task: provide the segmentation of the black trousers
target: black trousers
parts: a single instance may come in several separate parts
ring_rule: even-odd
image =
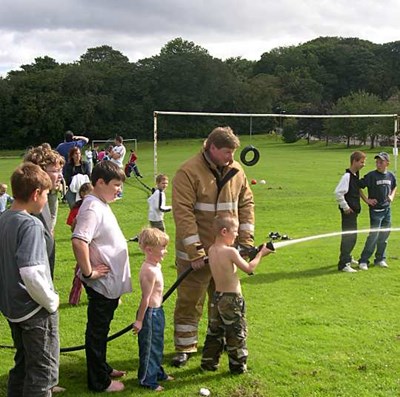
[[[84,284],[85,289],[88,297],[87,324],[85,338],[85,346],[87,370],[88,387],[90,390],[100,392],[105,390],[111,383],[110,374],[113,368],[108,365],[106,360],[107,346],[107,339],[110,328],[110,324],[113,318],[115,310],[118,306],[119,299],[109,299]]]
[[[346,264],[350,263],[352,259],[351,253],[355,246],[357,241],[357,233],[351,233],[349,234],[343,234],[341,240],[340,250],[340,254],[338,266],[338,270],[342,270]],[[354,212],[347,214],[341,209],[341,215],[342,231],[348,231],[357,230],[357,220],[358,214]]]

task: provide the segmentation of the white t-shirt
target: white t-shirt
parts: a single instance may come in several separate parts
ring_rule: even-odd
[[[90,287],[99,293],[110,299],[115,299],[124,294],[132,291],[131,276],[130,271],[128,250],[126,240],[109,205],[92,195],[88,195],[83,202],[81,206],[76,220],[77,222],[72,237],[81,239],[89,244],[89,249],[90,261],[93,267],[97,264],[104,264],[110,267],[110,272],[103,277],[95,280],[81,278]]]
[[[113,148],[113,152],[115,152],[119,154],[121,156],[117,159],[113,159],[112,157],[111,161],[115,163],[121,168],[123,168],[123,163],[126,152],[126,149],[124,145],[120,145],[118,146],[114,146]]]
[[[156,189],[152,195],[148,198],[149,212],[148,219],[153,222],[162,221],[164,218],[164,213],[171,211],[171,206],[166,206],[166,197],[165,192],[160,190],[161,189]]]

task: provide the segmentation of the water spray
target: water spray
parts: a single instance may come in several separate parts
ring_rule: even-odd
[[[378,233],[379,232],[395,232],[400,231],[399,226],[394,228],[380,228],[366,229],[356,230],[337,232],[328,233],[316,235],[295,239],[289,239],[282,241],[271,243],[273,242],[267,242],[267,248],[274,250],[280,248],[295,244],[301,243],[314,240],[352,234]],[[249,256],[250,259],[254,258],[257,253],[262,246],[261,246],[250,249]]]

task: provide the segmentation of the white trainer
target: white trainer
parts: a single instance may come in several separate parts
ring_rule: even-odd
[[[360,264],[359,262],[359,269],[362,270],[368,270],[368,264],[366,263],[361,262]]]
[[[358,261],[353,258],[351,260],[351,264],[356,265],[360,264],[359,263]]]
[[[343,269],[340,270],[344,272],[349,272],[349,273],[353,272],[357,272],[357,270],[352,268],[350,265],[350,263],[348,263],[348,265],[347,263]]]
[[[387,263],[385,263],[387,262],[383,260],[379,262],[374,265],[380,267],[384,268],[388,268],[389,267]]]

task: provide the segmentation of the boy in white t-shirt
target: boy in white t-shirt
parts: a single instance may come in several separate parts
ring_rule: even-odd
[[[159,174],[156,178],[156,183],[157,187],[152,195],[148,198],[149,212],[148,217],[151,228],[156,228],[160,230],[165,232],[164,215],[165,212],[170,212],[172,207],[166,205],[166,198],[165,191],[168,186],[169,181],[167,176],[164,174]]]
[[[86,332],[85,343],[88,377],[88,386],[90,390],[100,392],[115,392],[124,390],[124,383],[112,379],[124,376],[126,372],[116,370],[109,366],[106,360],[106,350],[107,340],[110,324],[121,295],[132,291],[128,253],[126,240],[108,203],[114,201],[121,189],[125,176],[124,171],[114,163],[106,160],[98,163],[93,169],[92,176],[93,192],[85,198],[80,208],[72,238],[72,245],[81,276],[88,298],[88,318]]]
[[[111,162],[112,161],[117,164],[120,168],[123,168],[123,163],[126,152],[126,148],[123,144],[123,138],[120,136],[116,136],[115,141],[114,140],[115,145],[112,150],[110,154],[111,158]]]

